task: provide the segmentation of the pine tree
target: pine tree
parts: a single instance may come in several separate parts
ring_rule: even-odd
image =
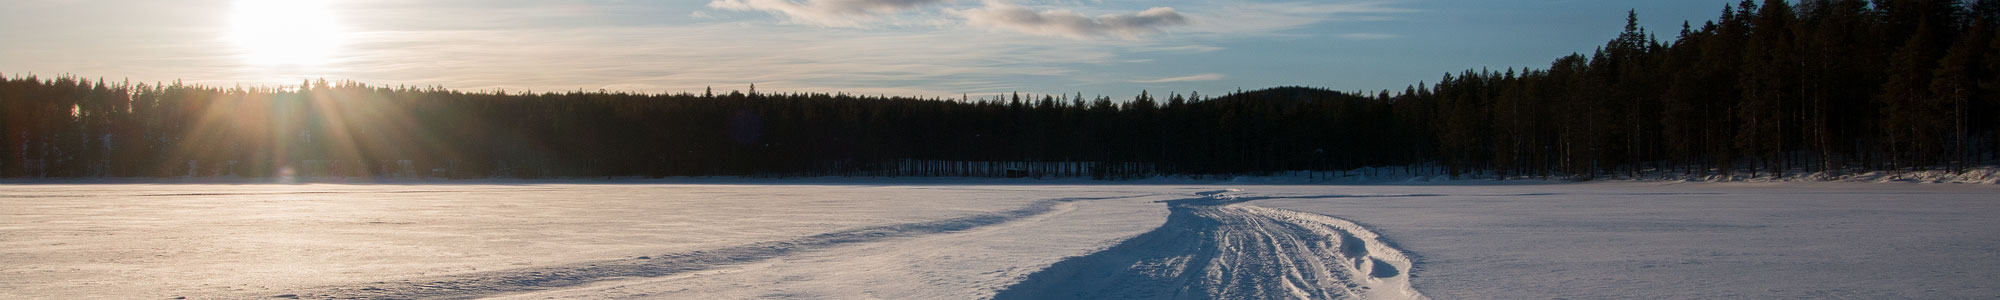
[[[1919,162],[1919,156],[1931,146],[1927,138],[1930,120],[1941,115],[1932,105],[1930,84],[1937,56],[1931,46],[1938,35],[1929,30],[1919,30],[1902,45],[1891,57],[1890,66],[1886,73],[1888,77],[1877,99],[1884,107],[1884,133],[1888,140],[1889,153],[1894,162],[1905,167],[1915,168]],[[1918,28],[1929,28],[1929,26],[1918,26]]]
[[[1971,105],[1975,98],[1979,98],[1978,78],[1982,78],[1982,70],[1976,69],[1980,64],[1981,52],[1988,43],[1985,39],[1985,28],[1976,28],[1972,33],[1956,42],[1938,62],[1930,82],[1930,94],[1942,102],[1928,105],[1947,107],[1948,118],[1936,118],[1936,120],[1950,120],[1950,158],[1943,162],[1952,164],[1955,171],[1964,171],[1968,158],[1968,113],[1972,110]],[[1934,130],[1941,126],[1933,125],[1928,127]]]
[[[1982,54],[1983,68],[1987,73],[1979,79],[1983,95],[1984,109],[1975,109],[1975,114],[1984,114],[1988,123],[1983,125],[1985,130],[1989,135],[1988,142],[1988,158],[2000,159],[2000,119],[1991,116],[2000,116],[2000,27],[1991,27],[1986,37],[1988,43]]]

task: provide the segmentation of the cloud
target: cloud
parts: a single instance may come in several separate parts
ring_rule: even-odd
[[[1225,50],[1226,48],[1216,46],[1202,45],[1178,45],[1176,46],[1150,47],[1139,49],[1135,49],[1132,51],[1149,52],[1160,52],[1183,53],[1205,53]]]
[[[667,13],[688,12],[617,3],[584,5],[556,4],[517,9],[479,10],[487,1],[429,1],[363,0],[335,2],[350,41],[323,66],[258,66],[244,63],[220,35],[227,28],[225,11],[197,7],[177,8],[178,2],[136,1],[131,16],[151,11],[176,11],[174,20],[128,17],[120,10],[119,18],[57,30],[22,25],[0,30],[0,72],[48,74],[69,73],[153,82],[185,79],[187,83],[229,87],[291,85],[305,79],[354,80],[371,84],[439,86],[467,90],[548,91],[599,90],[647,92],[697,92],[709,86],[726,91],[755,83],[760,91],[844,92],[866,94],[953,96],[964,94],[1067,89],[1096,94],[1133,84],[1129,80],[1152,75],[1132,75],[1129,65],[1150,59],[1137,53],[1203,53],[1223,49],[1193,41],[1163,38],[1142,40],[1039,38],[994,38],[986,29],[962,25],[863,29],[784,26],[767,21],[729,20],[728,12],[708,11],[719,19],[641,23],[628,20],[654,20]],[[1129,19],[1088,18],[1098,24],[1131,24]],[[0,20],[0,24],[46,20],[53,23],[60,17]],[[943,11],[942,7],[916,7],[902,12]],[[939,18],[962,22],[955,14],[935,13]],[[78,14],[100,10],[93,7],[77,7]],[[78,41],[75,36],[97,36],[101,39]],[[0,0],[2,12],[16,4]],[[1118,34],[1099,28],[1101,35]],[[1190,81],[1214,76],[1181,78]]]
[[[1226,77],[1222,74],[1212,73],[1206,73],[1204,74],[1200,74],[1185,76],[1133,81],[1135,83],[1164,83],[1179,82],[1202,81],[1211,81],[1220,80]]]
[[[1248,2],[1209,9],[1212,13],[1193,16],[1197,25],[1187,31],[1231,35],[1256,34],[1277,34],[1283,31],[1331,21],[1375,22],[1396,20],[1398,15],[1410,13],[1415,10],[1396,7],[1384,2],[1334,3],[1308,2],[1278,2],[1270,3]]]
[[[1344,39],[1359,40],[1372,40],[1391,39],[1400,37],[1402,35],[1377,33],[1349,33],[1345,34],[1340,34],[1336,36]]]
[[[1170,7],[1156,7],[1131,14],[1114,14],[1091,17],[1072,11],[1059,9],[1038,11],[1018,6],[989,2],[985,7],[951,12],[966,18],[967,24],[977,27],[1001,29],[1039,35],[1062,36],[1081,39],[1110,35],[1132,38],[1161,32],[1162,28],[1190,24],[1189,18]]]
[[[953,0],[805,0],[799,3],[792,0],[713,0],[707,6],[711,8],[736,11],[762,11],[784,16],[789,21],[794,23],[832,27],[862,27],[880,19],[882,15],[893,14],[920,7],[945,3]]]
[[[719,90],[740,89],[754,82],[760,91],[844,92],[863,94],[954,96],[962,94],[1049,88],[1031,83],[1035,81],[1076,82],[1090,66],[1116,63],[1123,48],[1132,43],[1096,43],[1051,39],[994,39],[965,28],[930,31],[842,29],[805,30],[746,21],[628,27],[528,28],[375,32],[356,42],[352,54],[344,58],[338,78],[353,78],[364,82],[434,84],[466,90],[555,91],[608,89],[626,91],[660,92],[699,91],[710,85]]]

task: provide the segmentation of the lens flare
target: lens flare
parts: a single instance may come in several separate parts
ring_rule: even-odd
[[[237,49],[246,63],[269,66],[287,65],[310,66],[331,62],[344,42],[344,31],[339,26],[330,2],[325,0],[237,0],[232,6],[229,16],[230,30],[226,37]]]

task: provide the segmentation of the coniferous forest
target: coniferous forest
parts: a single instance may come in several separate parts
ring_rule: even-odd
[[[1635,12],[1623,32],[1595,51],[1562,56],[1543,69],[1467,70],[1396,90],[1351,92],[1293,86],[1218,95],[1147,93],[1124,99],[1069,94],[1008,94],[945,99],[742,91],[660,94],[612,92],[464,92],[435,87],[391,87],[319,80],[286,87],[236,88],[13,74],[0,83],[0,177],[356,176],[523,177],[752,175],[756,176],[972,176],[1129,178],[1168,174],[1247,174],[1294,170],[1341,170],[1359,167],[1425,165],[1453,175],[1473,172],[1586,179],[1656,173],[1697,175],[1815,171],[1959,169],[2000,160],[2000,4],[2000,0],[1771,0],[1746,2],[1722,8],[1719,19],[1664,33],[1637,27]]]

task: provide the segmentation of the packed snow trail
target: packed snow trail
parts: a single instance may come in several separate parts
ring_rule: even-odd
[[[338,299],[471,299],[515,293],[573,287],[596,282],[646,277],[657,277],[709,269],[714,267],[759,261],[807,251],[900,238],[957,232],[994,225],[1053,212],[1076,201],[1120,199],[1142,197],[1148,195],[1089,198],[1067,198],[1042,200],[1018,209],[942,220],[858,228],[818,234],[790,240],[762,242],[723,248],[622,259],[413,279],[346,286],[325,287],[293,293],[279,294],[279,298]]]
[[[1358,224],[1322,215],[1236,204],[1261,198],[1240,197],[1232,191],[1199,192],[1200,198],[1168,201],[1170,212],[1167,222],[1159,228],[1097,253],[1064,260],[1000,292],[995,299],[1321,299],[1344,298],[1373,299],[1428,299],[1412,288],[1409,282],[1410,259]]]

